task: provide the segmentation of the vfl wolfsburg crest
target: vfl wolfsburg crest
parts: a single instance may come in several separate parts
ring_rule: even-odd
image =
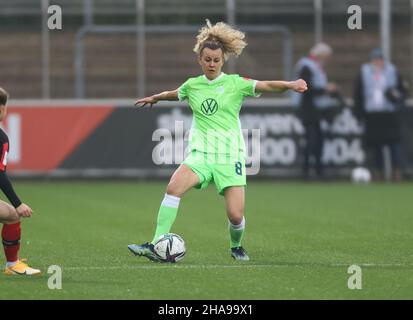
[[[201,106],[201,110],[204,115],[210,116],[216,113],[218,109],[218,105],[216,101],[217,100],[211,99],[213,98],[209,98],[204,101],[203,101]]]

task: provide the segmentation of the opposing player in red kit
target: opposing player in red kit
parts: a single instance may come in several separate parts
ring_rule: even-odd
[[[31,217],[33,211],[29,206],[21,202],[19,198],[16,194],[10,182],[6,173],[7,161],[7,155],[9,151],[9,141],[7,136],[4,131],[0,127],[0,188],[13,206],[1,200],[0,201],[0,221],[3,225],[2,230],[2,242],[7,262],[4,272],[7,275],[26,275],[28,276],[40,274],[40,270],[32,268],[26,264],[24,259],[19,259],[18,253],[20,248],[21,229],[20,220],[23,217]],[[0,122],[6,117],[7,111],[7,107],[8,93],[0,87]]]

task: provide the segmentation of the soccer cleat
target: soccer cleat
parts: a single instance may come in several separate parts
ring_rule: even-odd
[[[26,263],[24,262],[28,259],[22,259],[17,262],[17,264],[11,267],[6,267],[4,271],[5,276],[6,275],[25,275],[30,276],[37,275],[41,274],[41,270],[32,268]]]
[[[231,248],[231,256],[236,260],[246,261],[250,260],[248,255],[243,247],[238,247],[234,248]]]
[[[138,245],[134,244],[128,245],[128,249],[136,256],[143,256],[154,262],[159,262],[161,261],[159,257],[157,255],[154,250],[154,245],[150,243],[145,243],[141,245]]]

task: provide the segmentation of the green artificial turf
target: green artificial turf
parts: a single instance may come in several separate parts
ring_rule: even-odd
[[[413,184],[376,184],[361,186],[343,183],[286,183],[250,182],[247,187],[246,214],[247,227],[243,243],[251,258],[251,262],[233,262],[229,252],[229,239],[223,198],[211,187],[203,191],[193,190],[184,196],[173,230],[186,240],[187,253],[185,258],[177,264],[154,264],[143,258],[134,257],[125,247],[131,243],[142,243],[152,239],[157,212],[165,190],[166,183],[156,182],[16,182],[15,187],[23,200],[34,208],[36,214],[30,219],[24,219],[21,257],[28,257],[31,265],[42,269],[43,275],[32,278],[0,275],[0,299],[413,299]],[[362,272],[362,290],[351,290],[347,287],[348,267],[353,264],[360,265]],[[51,264],[62,267],[62,289],[48,289],[48,268]]]

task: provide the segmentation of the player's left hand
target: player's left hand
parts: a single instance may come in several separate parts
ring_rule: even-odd
[[[152,105],[158,102],[153,96],[149,96],[151,97],[147,97],[140,99],[136,100],[134,104],[136,106],[138,106],[142,108],[146,106],[145,105],[149,104],[150,107],[152,107]]]
[[[302,79],[298,79],[298,80],[292,82],[292,90],[293,90],[299,93],[302,93],[308,90],[306,81]]]
[[[31,217],[33,212],[33,210],[27,205],[23,203],[18,207],[17,206],[16,210],[19,216],[22,217]]]

